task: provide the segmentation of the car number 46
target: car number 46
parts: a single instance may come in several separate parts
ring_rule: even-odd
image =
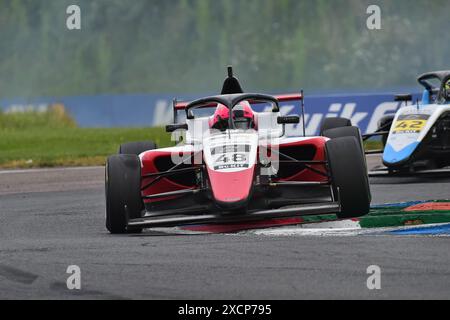
[[[235,162],[239,163],[246,162],[247,158],[245,154],[241,153],[236,153],[232,154],[224,154],[219,157],[216,161],[216,163],[224,163]]]

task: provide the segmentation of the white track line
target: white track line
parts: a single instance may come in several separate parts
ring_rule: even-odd
[[[362,229],[352,228],[328,229],[316,229],[294,228],[288,228],[284,229],[265,230],[250,232],[256,235],[273,236],[320,236],[324,237],[329,236],[339,236],[341,237],[354,236],[358,235],[362,233]]]
[[[102,169],[105,167],[97,166],[95,167],[77,167],[57,168],[52,168],[32,169],[22,169],[6,170],[2,170],[1,169],[0,174],[13,174],[20,173],[18,174],[25,173],[38,173],[51,172],[68,171],[89,170],[95,170]]]
[[[295,226],[267,229],[257,230],[253,230],[246,232],[258,235],[275,236],[306,236],[310,235],[319,236],[353,236],[359,234],[362,230],[360,225],[358,221],[348,220],[343,220],[339,221],[325,222],[317,223],[303,224]]]
[[[343,237],[363,235],[384,235],[388,232],[393,231],[413,229],[427,227],[434,227],[448,224],[449,223],[430,224],[407,226],[376,228],[365,228],[363,229],[358,226],[352,227],[343,225],[343,227],[339,227],[337,223],[335,227],[330,227],[327,222],[324,224],[318,223],[317,224],[293,226],[292,227],[278,228],[259,230],[251,230],[243,233],[256,235],[280,237],[281,236],[319,236],[323,237],[336,236]],[[339,221],[343,223],[347,221]],[[412,237],[409,234],[408,237]]]

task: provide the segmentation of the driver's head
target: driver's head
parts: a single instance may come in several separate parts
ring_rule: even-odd
[[[236,129],[251,129],[255,128],[255,120],[254,113],[250,105],[247,101],[243,101],[233,107],[232,116],[233,114],[233,122]],[[210,128],[219,130],[224,131],[229,128],[229,109],[224,105],[218,104],[214,114],[209,123]]]
[[[443,94],[446,101],[450,101],[450,79],[445,83],[444,88]]]
[[[236,105],[233,109],[233,118],[235,125],[236,129],[246,129],[244,130],[256,128],[255,127],[255,120],[254,113],[249,102],[247,101],[243,101]]]
[[[229,128],[229,110],[225,105],[219,104],[218,105],[211,120],[210,121],[210,128],[219,130],[223,131]]]

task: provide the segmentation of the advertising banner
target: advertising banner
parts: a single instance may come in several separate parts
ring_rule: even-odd
[[[172,104],[173,96],[163,95],[143,94],[139,95],[105,95],[72,97],[0,100],[0,108],[5,112],[23,112],[27,110],[43,111],[55,104],[63,105],[74,118],[80,127],[146,127],[159,126],[172,123],[173,119]],[[315,96],[305,96],[305,124],[307,136],[318,134],[321,122],[327,117],[343,117],[351,119],[353,125],[359,126],[364,134],[376,131],[378,121],[384,114],[395,113],[401,104],[394,101],[394,94],[381,93],[379,94],[327,95]],[[288,102],[281,104],[282,113],[286,115],[301,114],[300,102]],[[287,129],[290,135],[303,134],[302,121],[299,125],[291,126]],[[183,96],[178,99],[188,101],[202,96]],[[257,107],[255,111],[263,111]]]

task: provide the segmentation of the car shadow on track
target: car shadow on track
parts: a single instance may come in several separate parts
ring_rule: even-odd
[[[144,230],[141,234],[135,234],[119,235],[123,237],[123,236],[133,238],[157,237],[187,237],[200,236],[209,235],[213,233],[182,233],[182,231],[175,232],[167,231],[168,232],[160,231]]]
[[[446,183],[450,183],[450,176],[440,177],[412,177],[407,176],[403,177],[370,177],[370,184],[375,185],[392,185],[413,184],[427,184]]]

